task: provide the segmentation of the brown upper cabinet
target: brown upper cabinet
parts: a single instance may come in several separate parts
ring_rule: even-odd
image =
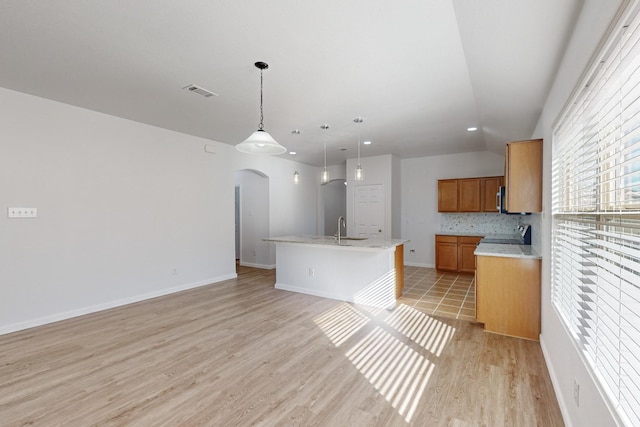
[[[481,186],[479,178],[471,178],[467,179],[458,179],[458,207],[460,212],[480,212],[481,208],[481,199],[480,194]]]
[[[450,179],[448,180],[438,180],[438,212],[458,212],[458,179]]]
[[[506,151],[505,176],[505,207],[508,212],[542,212],[542,138],[533,140],[507,142]]]
[[[502,177],[484,177],[480,178],[470,178],[456,179],[438,180],[438,212],[496,212],[496,195],[502,182]]]
[[[491,177],[481,178],[481,185],[482,205],[481,207],[483,212],[498,212],[499,210],[497,207],[497,194],[500,188],[503,184],[503,177],[499,176],[495,177]]]

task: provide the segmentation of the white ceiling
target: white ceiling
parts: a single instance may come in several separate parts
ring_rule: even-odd
[[[298,153],[294,160],[317,165],[323,162],[322,145],[326,140],[328,164],[338,164],[356,156],[357,135],[374,143],[362,148],[362,156],[392,154],[404,158],[487,150],[503,153],[505,142],[531,137],[583,0],[336,0],[314,1],[288,0],[166,0],[102,1],[70,0],[45,2],[37,0],[1,0],[0,5],[0,86],[149,124],[234,145],[256,130],[259,120],[259,72],[252,64],[263,60],[271,66],[264,73],[264,128],[281,144]],[[207,99],[181,89],[193,83],[220,95]],[[365,122],[357,126],[352,118],[362,116]],[[332,127],[326,132],[319,128],[324,122]],[[478,132],[466,132],[468,126],[478,126]],[[292,135],[291,129],[300,129],[301,135]]]

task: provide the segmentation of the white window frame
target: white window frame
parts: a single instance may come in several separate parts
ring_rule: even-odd
[[[587,69],[554,127],[552,163],[552,231],[551,292],[552,304],[572,336],[582,357],[608,402],[622,422],[629,425],[640,425],[640,0],[634,0],[625,4],[593,61]]]

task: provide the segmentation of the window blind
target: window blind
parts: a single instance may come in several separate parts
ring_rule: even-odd
[[[632,1],[621,15],[596,61],[588,71],[554,129],[552,164],[552,257],[551,265],[552,303],[572,334],[588,365],[621,420],[628,425],[640,426],[640,17],[637,1]]]

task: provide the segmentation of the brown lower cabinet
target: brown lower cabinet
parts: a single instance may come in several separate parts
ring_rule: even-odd
[[[538,340],[540,332],[540,276],[541,260],[531,258],[517,258],[494,256],[477,256],[476,283],[476,320],[485,325],[485,331],[533,340]]]
[[[400,298],[403,294],[404,282],[404,244],[396,246],[394,263],[395,271],[395,282],[396,298]]]
[[[435,235],[436,261],[436,270],[445,271],[474,274],[475,270],[475,259],[474,252],[478,242],[483,238],[480,236],[465,236]]]

